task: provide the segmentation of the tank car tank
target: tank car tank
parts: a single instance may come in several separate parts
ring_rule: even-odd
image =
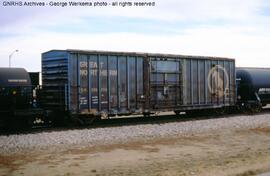
[[[253,108],[257,109],[270,103],[270,68],[246,68],[242,67],[240,68],[236,68],[236,76],[238,81],[237,98],[239,103],[243,106],[247,106],[252,109]]]

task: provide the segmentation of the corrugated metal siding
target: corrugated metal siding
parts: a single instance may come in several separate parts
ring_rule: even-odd
[[[140,98],[143,93],[143,86],[142,69],[143,59],[142,57],[109,55],[95,54],[88,54],[70,53],[70,93],[71,100],[70,98],[71,111],[74,113],[89,113],[104,112],[110,114],[117,114],[135,112],[142,108],[142,103],[140,102]]]
[[[45,107],[66,109],[67,108],[66,104],[67,104],[67,97],[66,91],[67,93],[68,77],[68,57],[67,52],[63,51],[56,51],[54,52],[50,52],[42,54],[42,75],[43,93],[43,97],[42,102]]]
[[[234,61],[224,60],[205,60],[187,59],[183,59],[183,105],[233,105],[235,102],[235,72]]]

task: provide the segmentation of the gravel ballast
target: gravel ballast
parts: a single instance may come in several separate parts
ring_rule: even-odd
[[[161,124],[146,124],[130,126],[87,129],[71,130],[61,131],[43,132],[35,134],[20,134],[4,136],[0,136],[0,154],[2,155],[19,153],[25,151],[53,149],[63,149],[76,146],[81,147],[119,143],[123,143],[134,140],[146,140],[171,136],[176,136],[181,135],[186,136],[194,134],[200,134],[204,132],[214,131],[216,130],[256,128],[260,127],[262,128],[270,126],[270,114],[262,114],[260,115],[255,115],[249,116],[245,115],[223,118],[212,119],[181,122],[177,122]]]

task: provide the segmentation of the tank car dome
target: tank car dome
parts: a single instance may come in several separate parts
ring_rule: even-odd
[[[27,71],[23,68],[1,68],[0,66],[0,87],[18,86],[31,86],[31,80],[29,75]]]

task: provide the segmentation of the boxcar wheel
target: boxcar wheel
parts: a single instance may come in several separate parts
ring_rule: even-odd
[[[180,111],[174,111],[175,115],[180,115]]]
[[[150,117],[150,113],[143,113],[143,117]]]

